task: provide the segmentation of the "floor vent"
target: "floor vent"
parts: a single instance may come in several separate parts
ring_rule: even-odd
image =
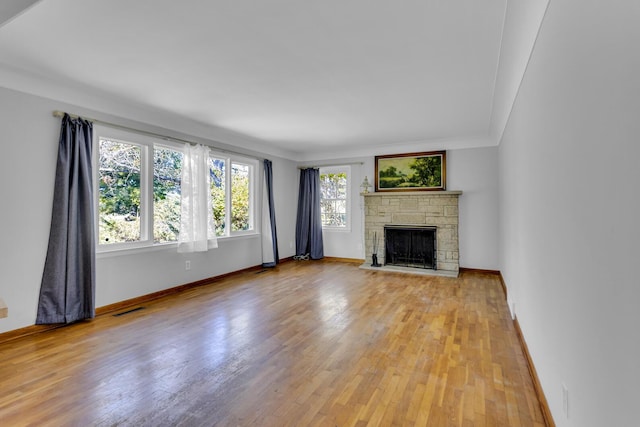
[[[119,313],[113,315],[113,317],[118,317],[129,314],[135,312],[145,309],[145,307],[136,307],[138,308],[130,309],[130,310]]]
[[[254,274],[259,274],[269,271],[265,269],[262,270],[258,271]]]

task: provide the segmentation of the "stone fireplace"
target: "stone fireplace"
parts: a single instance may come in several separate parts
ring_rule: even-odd
[[[408,272],[419,271],[437,273],[441,275],[457,276],[459,268],[458,219],[458,199],[462,191],[418,191],[414,192],[377,192],[364,194],[365,220],[365,261],[362,268],[371,268],[374,242],[374,234],[377,238],[377,255],[380,269],[388,269],[399,270],[386,261],[385,233],[385,225],[388,229],[396,229],[400,226],[409,229],[435,229],[436,246],[435,251],[435,265],[427,266],[411,265],[407,268],[402,269]]]

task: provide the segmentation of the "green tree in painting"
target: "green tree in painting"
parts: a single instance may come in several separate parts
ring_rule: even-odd
[[[431,156],[429,157],[425,157],[417,158],[409,167],[415,171],[411,178],[411,182],[412,182],[421,187],[437,187],[441,186],[441,156]]]
[[[398,171],[396,167],[392,166],[389,166],[389,167],[385,169],[380,172],[380,177],[399,177]]]
[[[406,180],[406,175],[404,174],[394,166],[389,166],[386,168],[381,170],[379,174],[379,184],[381,188],[394,188],[402,185]]]

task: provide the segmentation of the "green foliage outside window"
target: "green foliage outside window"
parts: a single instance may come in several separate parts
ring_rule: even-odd
[[[226,203],[226,199],[225,186],[226,182],[225,173],[225,160],[211,158],[209,161],[210,174],[213,217],[215,224],[217,237],[225,234],[226,221],[225,223],[226,215],[225,209]]]
[[[142,237],[141,224],[141,165],[143,148],[137,145],[100,138],[99,150],[99,244],[108,244],[140,241]],[[181,173],[183,154],[179,151],[168,148],[156,147],[154,151],[153,168],[153,241],[157,243],[178,241],[181,211]],[[250,208],[250,166],[242,164],[232,163],[231,172],[230,217],[231,231],[243,231],[251,229]],[[226,187],[226,160],[211,158],[209,163],[211,186],[212,209],[218,237],[226,234],[226,208],[227,202]]]
[[[100,155],[99,166],[99,240],[101,244],[129,242],[141,240],[141,164],[142,148],[137,145],[102,139],[99,146]],[[153,237],[155,243],[177,241],[180,222],[180,193],[182,153],[173,149],[155,148],[154,153],[153,202],[154,224]]]
[[[156,243],[177,241],[180,229],[181,209],[181,173],[183,157],[183,153],[175,150],[163,148],[156,148],[154,151],[154,163],[153,196],[154,202],[153,211],[154,221],[153,225],[154,241]]]
[[[141,147],[134,145],[108,140],[100,140],[99,150],[100,154],[99,165],[99,243],[105,244],[136,241],[140,240],[141,235],[140,220],[140,201],[141,187],[140,183]]]
[[[321,202],[321,215],[322,225],[328,227],[333,227],[342,228],[347,226],[347,174],[343,172],[333,173],[320,174]]]
[[[230,211],[231,221],[231,231],[245,231],[251,229],[250,214],[250,167],[247,165],[232,163],[231,168],[231,207]],[[211,158],[210,163],[211,191],[213,216],[216,227],[216,234],[219,236],[225,235],[226,223],[226,193],[225,189],[226,179],[225,173],[226,169],[226,165],[224,160]]]
[[[249,200],[250,191],[249,180],[249,166],[235,163],[232,163],[232,171],[231,180],[232,184],[231,199],[231,221],[232,231],[245,231],[250,229]]]

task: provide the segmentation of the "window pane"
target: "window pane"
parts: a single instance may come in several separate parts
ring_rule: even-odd
[[[320,183],[321,199],[324,199],[329,198],[328,190],[329,184],[329,176],[326,174],[321,174],[320,177]]]
[[[322,225],[330,227],[347,227],[347,199],[348,195],[347,178],[347,172],[339,172],[320,173],[321,201],[321,211]]]
[[[327,188],[327,198],[331,199],[335,199],[337,196],[337,187],[334,174],[330,174],[329,177]]]
[[[183,154],[174,150],[163,148],[156,148],[154,151],[154,172],[153,189],[154,211],[154,242],[170,242],[177,241],[179,233],[181,209],[180,203],[181,199],[181,169]]]
[[[249,210],[249,165],[232,163],[231,213],[231,219],[232,231],[242,231],[251,229]]]
[[[322,225],[330,225],[330,221],[329,216],[330,212],[332,212],[332,201],[324,199],[321,199],[320,204],[321,202],[321,215]]]
[[[99,235],[99,244],[106,244],[136,241],[140,240],[141,235],[140,206],[141,187],[140,182],[141,148],[135,145],[104,139],[99,139]]]
[[[347,189],[346,185],[341,184],[338,186],[337,193],[337,198],[342,199],[346,199],[347,195]]]
[[[211,190],[213,216],[216,228],[216,235],[220,236],[224,235],[226,226],[225,221],[225,207],[226,203],[225,190],[225,160],[214,158],[210,158],[209,161],[210,172]]]

